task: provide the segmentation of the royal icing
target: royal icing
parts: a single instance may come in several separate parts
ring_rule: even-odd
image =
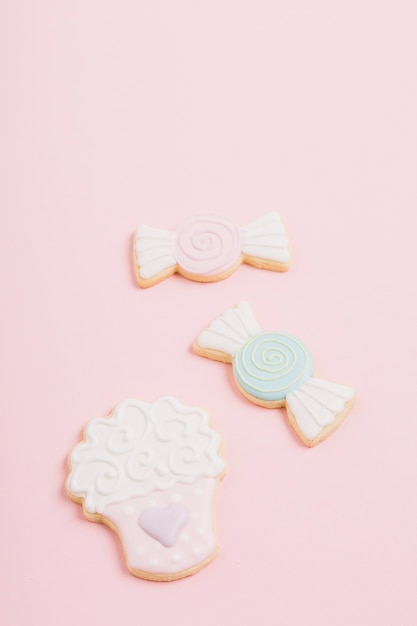
[[[241,228],[241,248],[244,255],[255,258],[288,263],[290,258],[288,247],[288,240],[285,233],[285,229],[277,212],[271,212],[253,221],[247,225]]]
[[[218,454],[221,438],[208,424],[208,414],[200,408],[182,406],[176,398],[164,397],[151,404],[129,398],[118,404],[110,418],[96,418],[90,421],[86,429],[86,440],[75,446],[70,456],[71,472],[68,479],[68,488],[73,495],[84,498],[84,508],[91,513],[102,513],[107,505],[136,496],[143,496],[154,490],[169,490],[177,483],[191,483],[201,477],[215,477],[223,471],[224,463]]]
[[[314,440],[321,432],[324,427],[332,424],[337,415],[341,414],[345,408],[345,404],[353,399],[354,393],[351,388],[316,378],[309,378],[305,383],[287,395],[286,400],[287,405],[295,416],[300,429],[308,440]]]
[[[312,441],[319,437],[324,428],[331,425],[339,415],[348,410],[347,403],[353,400],[354,392],[351,388],[318,379],[313,377],[314,363],[310,352],[300,340],[290,334],[278,332],[262,332],[248,303],[242,302],[238,306],[228,310],[200,334],[196,342],[197,351],[208,357],[232,362],[234,376],[240,389],[251,398],[267,402],[285,403],[295,420],[298,430],[307,441]]]
[[[177,483],[173,489],[168,491],[156,491],[142,498],[134,498],[122,503],[109,505],[104,514],[117,528],[122,541],[129,569],[134,571],[147,572],[154,574],[174,575],[178,573],[195,567],[215,555],[216,547],[216,539],[213,527],[213,500],[216,481],[212,478],[200,478],[195,483],[188,485]],[[179,504],[187,511],[188,517],[181,529],[170,527],[165,518],[166,528],[162,528],[161,520],[154,519],[143,529],[139,523],[146,511],[154,510],[167,511],[172,503]]]
[[[198,345],[202,348],[219,351],[233,358],[238,349],[251,337],[261,332],[261,329],[256,320],[250,306],[247,302],[242,302],[236,307],[226,310],[224,314],[212,322],[209,327],[200,334],[197,341]]]
[[[313,373],[313,362],[311,354],[301,341],[288,334],[275,332],[261,333],[247,340],[236,353],[233,360],[233,369],[235,377],[239,384],[247,393],[260,399],[273,401],[284,399],[290,391],[298,388]]]
[[[67,490],[72,497],[82,500],[86,514],[99,514],[116,527],[123,544],[129,569],[163,575],[171,575],[194,567],[211,556],[216,544],[213,529],[212,499],[217,480],[224,471],[224,462],[219,455],[220,437],[209,425],[209,415],[201,408],[184,406],[176,398],[164,397],[151,404],[129,398],[117,405],[111,417],[91,419],[85,430],[85,441],[76,445],[70,456],[70,473],[67,480]]]
[[[140,268],[140,276],[144,279],[149,279],[171,268],[174,270],[177,262],[174,253],[174,241],[175,233],[165,230],[154,228],[144,225],[137,228],[135,239],[135,251],[137,262]]]
[[[211,276],[221,274],[229,269],[238,261],[241,251],[240,233],[238,227],[232,222],[224,218],[215,216],[204,216],[188,219],[178,228],[176,232],[174,249],[178,264],[184,271],[190,274],[200,276]]]
[[[240,228],[229,219],[213,215],[193,217],[183,222],[175,232],[150,227],[143,225],[138,227],[135,237],[135,262],[138,275],[142,280],[149,280],[161,274],[168,275],[177,271],[190,277],[210,279],[230,271],[243,260],[249,262],[253,259],[281,264],[284,268],[289,261],[288,241],[285,234],[285,229],[276,212],[271,212]]]
[[[152,506],[144,510],[139,518],[138,523],[141,529],[145,531],[150,536],[157,540],[165,547],[171,547],[176,544],[180,533],[187,522],[189,517],[189,512],[188,508],[178,502],[174,502],[164,508],[160,508]]]

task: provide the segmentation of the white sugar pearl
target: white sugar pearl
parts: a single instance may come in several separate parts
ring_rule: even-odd
[[[182,555],[177,553],[175,553],[171,555],[171,560],[173,563],[177,563],[182,560]]]

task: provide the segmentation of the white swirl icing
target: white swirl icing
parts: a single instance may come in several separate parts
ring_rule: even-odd
[[[209,415],[201,408],[184,406],[176,398],[164,397],[151,404],[133,399],[127,399],[118,404],[111,416],[107,418],[95,418],[87,424],[84,441],[76,445],[70,456],[71,469],[67,482],[67,489],[73,496],[84,499],[85,509],[92,513],[102,513],[107,505],[121,502],[129,498],[146,495],[154,490],[167,490],[177,483],[189,484],[203,477],[215,477],[221,474],[225,464],[218,454],[221,438],[209,425]]]

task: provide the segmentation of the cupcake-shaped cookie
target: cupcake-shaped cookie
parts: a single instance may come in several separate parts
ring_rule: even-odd
[[[151,404],[128,398],[117,405],[110,417],[92,419],[85,428],[85,440],[75,446],[69,457],[70,471],[66,485],[69,496],[83,506],[84,513],[90,521],[102,522],[115,530],[121,540],[128,568],[132,574],[149,580],[166,581],[181,578],[197,572],[216,556],[218,549],[213,523],[213,500],[216,484],[225,472],[224,462],[219,453],[221,438],[209,425],[209,415],[199,407],[186,407],[173,397],[164,397]]]

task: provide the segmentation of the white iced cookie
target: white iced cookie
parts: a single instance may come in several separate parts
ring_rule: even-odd
[[[121,540],[128,568],[132,574],[142,578],[158,581],[170,581],[193,574],[209,563],[217,555],[218,547],[214,530],[213,502],[215,487],[226,471],[224,462],[220,455],[221,437],[209,425],[209,416],[202,408],[185,406],[174,397],[164,397],[151,404],[133,399],[124,400],[117,405],[110,417],[92,419],[85,428],[85,439],[74,447],[69,457],[70,472],[66,484],[67,493],[75,501],[82,504],[85,516],[91,521],[102,522],[115,530]]]
[[[288,271],[290,258],[285,230],[277,212],[271,212],[242,227],[238,226],[228,219],[216,215],[198,216],[186,220],[174,231],[158,229],[143,225],[138,227],[134,240],[134,265],[138,282],[141,287],[152,286],[177,272],[189,279],[201,282],[211,282],[221,280],[232,274],[241,263],[246,263],[262,269],[277,271]]]
[[[311,353],[301,341],[292,335],[281,332],[263,332],[257,322],[250,306],[246,301],[228,310],[199,335],[194,344],[194,349],[199,355],[227,363],[232,363],[235,381],[242,394],[256,404],[269,408],[273,408],[285,406],[290,423],[301,440],[310,447],[324,440],[338,427],[352,407],[354,400],[354,392],[351,388],[313,377],[314,364]]]

